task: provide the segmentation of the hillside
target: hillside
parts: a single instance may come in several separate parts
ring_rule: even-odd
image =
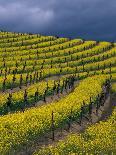
[[[87,154],[115,154],[116,150],[115,140],[116,138],[115,133],[116,129],[115,126],[116,114],[115,110],[116,100],[116,43],[107,42],[103,41],[101,42],[90,40],[84,40],[80,38],[71,39],[67,38],[60,38],[57,36],[43,36],[39,34],[34,34],[6,32],[0,32],[0,155],[23,155],[27,154],[42,155],[50,155]]]

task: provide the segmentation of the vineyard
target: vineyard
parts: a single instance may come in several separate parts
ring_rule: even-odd
[[[115,109],[116,101],[116,43],[110,42],[79,39],[60,38],[57,36],[44,36],[40,34],[36,34],[8,32],[0,31],[0,155],[79,155],[114,155],[116,152],[116,107]]]

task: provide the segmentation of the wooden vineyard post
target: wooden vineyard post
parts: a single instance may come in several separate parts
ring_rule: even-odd
[[[3,81],[3,93],[5,91],[6,87],[6,77]]]
[[[65,56],[65,63],[68,62]]]
[[[57,92],[59,98],[60,88],[60,82],[59,81],[57,88]]]
[[[52,135],[52,141],[56,140],[55,139],[55,135],[54,130],[55,132],[54,123],[54,112],[52,110],[52,116],[51,123]]]
[[[17,61],[16,60],[16,64],[15,65],[17,69],[18,65]]]
[[[56,88],[56,84],[54,80],[53,92],[53,95],[55,95]]]
[[[65,80],[65,88],[67,94],[67,77]]]
[[[39,74],[37,70],[36,75],[36,82],[38,82],[39,78]]]
[[[72,89],[74,85],[74,80],[73,76],[71,76],[70,83],[70,88]]]
[[[48,81],[46,85],[46,89],[48,92],[49,86]]]
[[[47,88],[44,93],[43,98],[44,102],[46,102],[46,100]]]
[[[7,68],[5,68],[5,72],[4,75],[6,78],[7,74]],[[14,71],[14,70],[13,69],[13,71]],[[14,73],[13,72],[13,74],[14,74]]]
[[[29,76],[27,72],[26,79],[26,85],[27,87]]]
[[[96,102],[96,115],[98,115],[98,110],[100,106],[100,98],[99,94],[98,94]]]
[[[25,88],[24,97],[24,103],[26,106],[28,102],[27,98],[28,96],[27,97],[28,94],[26,89]]]
[[[22,77],[22,73],[20,76],[20,81],[19,88],[21,89],[23,78]]]
[[[98,65],[97,69],[99,70],[100,69],[99,64]]]
[[[90,96],[90,100],[89,109],[89,115],[91,119],[91,123],[92,121],[92,115],[91,117],[92,113],[92,101]]]
[[[80,125],[81,125],[83,114],[83,105],[81,106],[80,117]]]
[[[71,107],[71,111],[69,115],[68,126],[68,131],[70,131],[72,120],[72,109]]]
[[[60,69],[60,76],[62,72],[62,66]]]
[[[42,78],[42,71],[40,71],[39,76],[39,80],[43,79]]]
[[[87,78],[89,75],[89,71],[87,69]]]
[[[83,60],[82,60],[83,72],[85,71],[85,68]]]
[[[38,91],[38,87],[35,93],[35,104],[38,100],[39,92]]]
[[[110,100],[111,102],[111,96],[112,84],[112,75],[110,75],[110,79],[109,86],[109,90]]]
[[[80,59],[79,58],[79,56],[77,54],[76,60]]]
[[[73,90],[74,88],[75,78],[74,74],[71,79],[71,86]]]
[[[100,97],[100,105],[103,106],[104,106],[105,100],[105,94],[104,90],[103,90]]]
[[[32,82],[32,75],[30,73],[30,86]]]
[[[12,98],[12,94],[9,93],[9,95],[7,99],[8,100],[7,103],[7,108],[10,108],[11,110]]]
[[[63,94],[64,86],[64,81],[63,79],[63,83],[60,88],[60,90],[61,88],[60,93]]]
[[[6,67],[6,64],[4,60],[3,65],[3,67]]]
[[[16,78],[14,73],[12,81],[11,90],[14,88],[14,85]]]
[[[53,65],[51,63],[51,68],[53,68]]]

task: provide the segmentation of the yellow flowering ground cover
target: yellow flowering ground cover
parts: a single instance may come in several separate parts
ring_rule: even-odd
[[[99,154],[108,155],[115,155],[116,151],[116,108],[114,108],[113,112],[109,119],[106,121],[101,121],[101,122],[91,126],[87,128],[83,134],[71,134],[64,140],[60,142],[55,146],[57,147],[51,146],[47,147],[35,152],[34,155],[101,155]],[[115,82],[112,86],[112,91],[116,93],[116,84]],[[116,81],[116,76],[115,79]]]
[[[106,80],[106,79],[110,77],[105,75],[99,75],[101,76],[96,76],[87,78],[82,81],[77,88],[75,88],[74,92],[70,93],[69,95],[57,102],[46,105],[39,108],[33,108],[26,111],[24,113],[20,112],[0,117],[0,154],[4,155],[12,152],[13,150],[18,148],[32,140],[42,135],[46,132],[51,130],[51,114],[53,110],[54,112],[54,118],[55,126],[56,128],[62,125],[67,121],[69,114],[70,116],[70,112],[72,109],[73,115],[75,119],[79,117],[80,113],[80,109],[83,102],[84,100],[86,105],[90,103],[90,96],[92,99],[92,101],[95,101],[98,94],[100,94],[102,90],[102,86]]]

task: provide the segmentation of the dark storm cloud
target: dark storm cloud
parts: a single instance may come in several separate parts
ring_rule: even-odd
[[[0,0],[0,27],[7,30],[11,31],[15,31],[28,32],[26,31],[37,33],[42,33],[48,35],[56,35],[70,37],[82,37],[86,39],[110,40],[115,40],[116,42],[116,0]]]

